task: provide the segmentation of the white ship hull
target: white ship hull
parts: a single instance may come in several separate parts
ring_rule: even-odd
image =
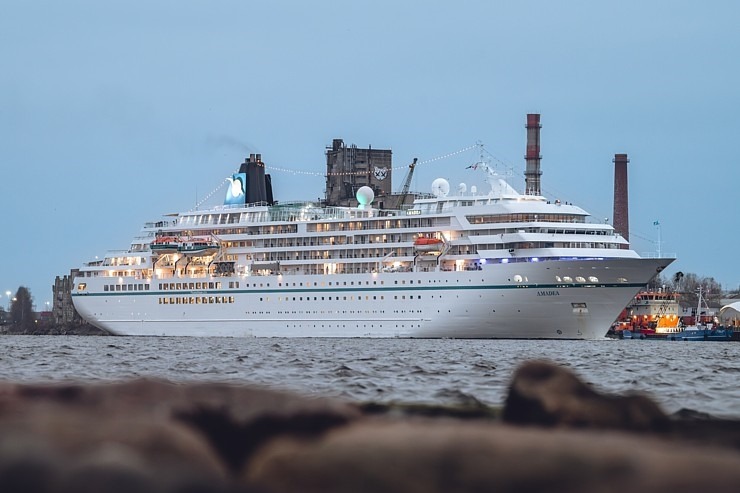
[[[620,312],[646,283],[673,260],[666,259],[612,258],[589,260],[533,261],[483,265],[481,270],[352,274],[320,276],[253,276],[215,277],[204,280],[219,283],[222,289],[159,289],[163,280],[119,279],[124,284],[148,283],[148,288],[125,292],[105,292],[96,283],[111,282],[105,277],[85,279],[88,285],[84,293],[73,293],[75,308],[90,323],[113,334],[149,336],[288,337],[346,337],[574,339],[597,339],[603,337]],[[586,278],[586,282],[561,282],[565,276]],[[230,282],[241,287],[227,288]]]
[[[634,295],[673,259],[643,259],[629,247],[628,241],[603,221],[592,221],[582,208],[533,194],[520,195],[482,161],[466,168],[484,172],[491,191],[480,194],[474,189],[449,196],[449,182],[438,177],[432,184],[432,194],[417,194],[412,205],[405,205],[406,194],[391,208],[384,208],[388,195],[374,205],[374,188],[360,184],[367,172],[345,174],[344,169],[327,172],[327,191],[332,187],[338,172],[356,187],[356,206],[338,204],[328,193],[326,201],[275,203],[260,155],[252,155],[231,178],[223,205],[172,214],[145,225],[128,250],[114,252],[84,265],[75,277],[72,295],[77,312],[90,323],[113,334],[159,336],[492,338],[593,339],[602,338]],[[173,240],[183,244],[177,253],[158,251]],[[329,169],[338,163],[327,154]],[[192,251],[197,246],[209,246],[207,250]]]

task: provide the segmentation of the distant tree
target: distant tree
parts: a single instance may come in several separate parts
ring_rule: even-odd
[[[715,302],[715,304],[721,304],[722,291],[721,284],[712,277],[703,277],[702,280],[703,294],[707,301]]]
[[[22,331],[33,330],[35,327],[35,316],[33,310],[33,301],[29,290],[26,287],[20,286],[17,291],[11,306],[10,317],[11,323],[15,331]]]
[[[664,280],[660,274],[659,274],[654,278],[647,284],[647,288],[650,290],[657,290],[661,288],[666,284]]]
[[[679,271],[674,274],[672,281],[673,289],[676,293],[681,291],[681,285],[684,277],[684,273],[680,271]]]
[[[721,296],[721,285],[712,277],[700,277],[692,273],[687,273],[681,277],[680,286],[681,299],[685,305],[694,306],[698,305],[698,294],[700,287],[703,295],[706,302],[712,302],[719,303]]]

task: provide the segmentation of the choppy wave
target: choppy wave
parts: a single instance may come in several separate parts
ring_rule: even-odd
[[[260,385],[308,394],[344,398],[359,401],[453,404],[478,402],[495,406],[502,405],[512,373],[521,362],[532,359],[549,359],[570,368],[601,391],[622,393],[638,391],[653,396],[668,413],[688,408],[723,417],[740,418],[740,388],[736,385],[740,366],[740,344],[715,342],[622,341],[491,341],[471,340],[172,338],[41,336],[2,336],[1,378],[6,381],[25,382],[74,381],[102,381],[146,377],[180,381],[215,381]]]

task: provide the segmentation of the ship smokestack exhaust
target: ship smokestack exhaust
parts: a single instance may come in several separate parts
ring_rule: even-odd
[[[627,154],[615,154],[614,161],[614,193],[613,216],[613,223],[616,233],[621,234],[629,243],[629,221],[628,198],[628,178],[627,165],[629,161]],[[628,248],[628,245],[624,245],[623,248]]]
[[[540,131],[541,127],[540,120],[540,114],[527,114],[527,122],[526,126],[527,132],[527,142],[525,158],[526,162],[525,179],[525,193],[528,195],[541,195],[541,180],[540,178],[542,173],[540,167],[541,158],[540,151]]]
[[[248,159],[245,159],[245,162],[241,164],[240,173],[244,173],[247,179],[245,204],[265,203],[271,205],[274,203],[271,179],[270,175],[265,173],[265,166],[261,158],[261,154],[250,154]]]

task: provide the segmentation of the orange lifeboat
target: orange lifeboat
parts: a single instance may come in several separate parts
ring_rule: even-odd
[[[424,237],[420,237],[415,239],[414,246],[417,251],[426,252],[434,252],[441,251],[443,247],[444,243],[441,239],[435,238]]]

